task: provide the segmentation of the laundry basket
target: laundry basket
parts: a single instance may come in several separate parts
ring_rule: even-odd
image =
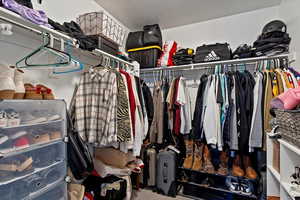
[[[279,125],[279,131],[283,139],[297,146],[298,147],[300,147],[300,110],[287,110],[275,109],[275,111],[278,127]]]
[[[102,11],[103,12],[94,12],[81,15],[77,18],[77,22],[80,26],[83,31],[86,35],[103,35],[115,42],[119,45],[122,46],[124,45],[125,38],[127,35],[127,31],[124,26],[121,25],[112,18]]]

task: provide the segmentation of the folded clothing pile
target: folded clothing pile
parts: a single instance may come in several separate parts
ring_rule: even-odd
[[[277,20],[268,23],[263,29],[262,33],[259,37],[254,43],[253,46],[254,56],[270,56],[286,52],[290,51],[289,50],[289,45],[291,41],[291,39],[288,33],[287,32],[287,28],[285,23],[281,21]]]
[[[31,1],[19,0],[18,1],[12,0],[0,0],[0,6],[1,6],[18,14],[24,18],[36,24],[45,26],[49,28],[53,28],[52,27],[48,22],[48,17],[47,17],[45,12],[40,10],[36,10],[32,9],[32,6]]]
[[[50,19],[49,20],[49,24],[56,30],[66,33],[70,36],[78,40],[80,48],[85,50],[92,51],[98,48],[98,41],[92,36],[86,36],[80,27],[76,22],[72,21],[68,23],[69,22],[64,22],[63,25]]]
[[[173,61],[175,65],[185,65],[192,64],[193,62],[194,54],[194,50],[189,48],[185,49],[181,49],[177,51],[173,57]]]

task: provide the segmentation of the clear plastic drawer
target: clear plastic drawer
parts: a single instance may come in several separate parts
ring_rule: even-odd
[[[16,181],[12,183],[4,184],[0,184],[0,188],[1,200],[11,200],[32,199],[45,193],[53,188],[60,183],[64,181],[66,173],[66,162],[62,162],[47,169],[40,171],[29,176]]]
[[[33,147],[42,144],[50,143],[53,141],[60,140],[64,137],[66,132],[65,113],[65,102],[58,100],[49,101],[23,100],[16,101],[15,100],[0,101],[0,154],[7,154],[12,152],[21,151],[29,147]]]
[[[56,164],[65,160],[66,154],[66,146],[64,142],[60,142],[56,144],[52,144],[40,149],[23,153],[10,157],[0,159],[0,184],[9,183],[22,178],[23,177],[29,176],[36,173],[44,170],[51,167],[51,166]]]
[[[67,200],[67,184],[64,182],[61,183],[57,185],[59,186],[54,187],[54,188],[47,191],[41,195],[37,197],[32,197],[33,200]]]

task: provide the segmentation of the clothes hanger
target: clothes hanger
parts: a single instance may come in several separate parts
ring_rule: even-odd
[[[48,33],[43,33],[42,35],[43,43],[42,45],[28,55],[23,58],[16,63],[16,67],[19,68],[41,67],[56,67],[69,65],[71,62],[71,56],[67,53],[53,48],[54,43],[54,39],[52,35]],[[52,55],[56,57],[55,61],[56,60],[60,62],[41,64],[43,63],[35,64],[30,64],[28,61],[41,53],[45,53],[45,52]],[[22,62],[25,65],[21,66]]]
[[[73,57],[72,54],[72,47],[70,42],[67,42],[66,52],[71,56],[71,61],[69,66],[70,66],[70,70],[60,70],[68,67],[68,66],[59,69],[56,67],[54,67],[52,73],[55,74],[63,74],[77,72],[82,71],[84,68],[84,64],[78,60]],[[65,43],[63,39],[61,39],[61,51],[64,51],[65,49],[64,45]]]

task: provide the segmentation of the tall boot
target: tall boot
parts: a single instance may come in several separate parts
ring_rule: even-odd
[[[192,169],[196,171],[200,171],[202,168],[202,157],[204,144],[202,143],[200,144],[195,144],[195,146],[193,158],[194,158]]]
[[[254,170],[252,166],[250,157],[245,155],[243,157],[243,164],[245,169],[246,175],[245,174],[246,178],[252,179],[256,179],[257,178],[257,174],[255,170]]]
[[[193,154],[194,154],[193,150],[193,146],[194,144],[192,140],[185,140],[186,150],[186,157],[183,164],[183,167],[187,169],[191,169],[193,165]]]
[[[237,155],[233,163],[232,172],[233,176],[236,176],[241,177],[245,175],[245,174],[241,167],[241,159],[239,155]]]
[[[221,163],[217,172],[218,174],[223,175],[227,175],[228,173],[228,157],[226,152],[222,151],[220,154],[220,159]]]
[[[214,171],[214,166],[212,165],[210,152],[207,145],[204,146],[203,155],[203,161],[204,161],[203,166],[203,170],[206,174],[207,173],[213,174],[215,170]]]

